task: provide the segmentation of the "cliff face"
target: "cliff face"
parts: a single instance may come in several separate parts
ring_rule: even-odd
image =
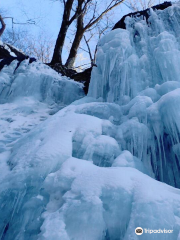
[[[3,44],[0,40],[0,70],[2,70],[4,66],[8,66],[10,65],[12,61],[17,60],[17,68],[19,67],[20,63],[24,60],[29,58],[29,63],[33,63],[31,62],[35,61],[35,58],[30,58],[22,52],[16,48],[8,44],[4,43]]]

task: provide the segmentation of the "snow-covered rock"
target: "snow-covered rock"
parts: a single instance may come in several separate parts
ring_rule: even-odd
[[[19,58],[24,58],[24,59],[28,57],[20,50],[9,44],[5,43],[0,40],[0,58],[1,60],[5,58],[16,58],[21,57]]]

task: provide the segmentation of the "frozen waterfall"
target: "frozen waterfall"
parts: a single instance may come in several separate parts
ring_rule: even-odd
[[[106,102],[115,103],[120,105],[123,113],[123,117],[120,121],[121,125],[126,124],[129,131],[129,139],[123,145],[121,144],[123,150],[128,150],[134,155],[146,163],[152,170],[158,180],[163,181],[173,186],[180,187],[180,153],[179,149],[180,117],[180,112],[179,108],[180,102],[180,24],[180,5],[179,3],[160,11],[154,11],[150,9],[150,15],[147,21],[143,16],[134,18],[128,17],[125,19],[126,29],[116,29],[111,32],[101,39],[98,45],[97,68],[93,69],[92,77],[90,85],[89,96]],[[131,121],[136,122],[136,126],[131,124]],[[139,134],[140,127],[142,134]],[[128,118],[129,124],[127,123]]]
[[[134,18],[129,17],[125,19],[127,29],[117,29],[112,31],[100,40],[98,47],[97,66],[93,69],[88,96],[84,97],[82,85],[58,74],[48,67],[38,62],[30,64],[25,59],[16,70],[17,62],[13,61],[10,65],[3,68],[0,73],[0,206],[0,240],[139,240],[180,240],[180,182],[180,26],[180,4],[176,3],[164,10],[150,10],[148,21],[141,16]],[[134,233],[137,227],[143,228],[144,232],[140,237]],[[145,232],[150,229],[170,232],[156,233]]]

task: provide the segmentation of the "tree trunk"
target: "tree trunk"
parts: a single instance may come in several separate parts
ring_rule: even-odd
[[[85,32],[83,25],[83,21],[84,15],[82,14],[78,17],[77,22],[77,29],[75,37],[72,45],[71,48],[68,58],[65,65],[68,68],[72,68],[75,62],[76,56],[77,58],[77,53],[79,46],[84,34],[84,30]]]
[[[6,25],[4,22],[4,21],[1,15],[0,16],[0,21],[2,25],[1,29],[0,30],[0,37],[1,37],[5,29]]]
[[[69,22],[70,15],[72,8],[72,7],[74,0],[67,0],[64,7],[64,12],[61,26],[56,43],[52,59],[51,64],[58,63],[60,63],[62,66],[62,52],[66,36],[67,32],[68,29],[70,25],[70,20]]]

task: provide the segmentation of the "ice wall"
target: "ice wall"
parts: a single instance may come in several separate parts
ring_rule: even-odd
[[[164,10],[149,10],[149,18],[147,19],[140,15],[135,17],[126,17],[125,21],[126,25],[126,29],[115,29],[101,39],[98,45],[97,66],[93,70],[88,96],[107,102],[119,104],[122,110],[122,116],[119,122],[120,126],[126,126],[131,137],[121,144],[124,150],[128,149],[132,154],[144,161],[149,162],[157,179],[180,188],[180,159],[179,148],[180,124],[179,120],[180,112],[179,106],[180,102],[180,66],[180,4],[176,3]],[[136,121],[136,127],[132,127],[132,121]],[[138,143],[141,134],[145,137]],[[139,135],[139,137],[134,136]]]
[[[153,87],[157,84],[161,84],[168,81],[179,81],[179,77],[180,71],[179,67],[180,55],[180,24],[180,4],[174,4],[173,6],[169,7],[162,11],[160,10],[154,11],[150,9],[150,15],[147,21],[143,16],[141,16],[134,18],[127,17],[125,20],[126,24],[126,30],[122,29],[115,29],[101,39],[98,45],[97,64],[97,68],[94,68],[93,71],[90,86],[89,95],[97,98],[102,97],[104,101],[115,102],[121,104],[138,95],[139,92],[147,88]]]

